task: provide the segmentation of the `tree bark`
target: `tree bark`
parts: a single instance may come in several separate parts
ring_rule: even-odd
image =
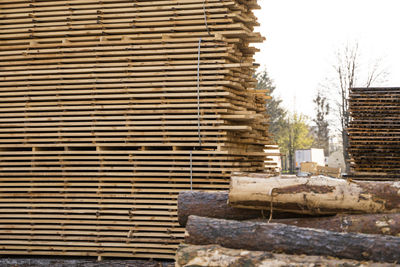
[[[246,266],[250,267],[261,266],[305,266],[309,267],[322,266],[346,266],[350,267],[354,266],[368,266],[373,267],[393,266],[392,264],[388,264],[369,262],[360,262],[352,260],[335,259],[319,256],[300,256],[294,255],[278,254],[262,251],[252,251],[232,249],[225,248],[217,245],[213,245],[199,246],[182,244],[178,249],[176,256],[176,267],[190,266],[205,267],[241,267]]]
[[[228,203],[228,192],[217,192],[195,191],[183,191],[179,193],[178,200],[178,221],[181,226],[185,226],[190,215],[195,215],[204,217],[239,220],[247,220],[259,218],[269,218],[269,211],[267,210],[244,209],[231,207]],[[274,218],[291,218],[296,217],[296,214],[291,213],[274,212]]]
[[[400,235],[400,214],[360,214],[354,215],[340,214],[336,216],[322,217],[311,217],[295,218],[297,214],[291,213],[286,213],[274,212],[272,222],[293,225],[300,227],[304,227],[320,229],[339,232],[351,232],[371,234]],[[258,210],[233,208],[227,204],[228,198],[228,192],[183,191],[181,191],[178,197],[178,220],[181,226],[185,226],[190,215],[195,215],[205,217],[238,220],[252,220],[260,222],[267,222],[269,217],[269,211],[263,211]]]
[[[263,175],[254,175],[238,174],[231,179],[229,198],[229,204],[238,208],[261,209],[277,210],[302,214],[325,214],[348,213],[400,213],[400,182],[351,181],[321,176],[308,178],[283,178],[277,177],[260,179]]]
[[[215,192],[193,191],[183,191],[179,193],[178,200],[178,221],[181,226],[185,226],[188,218],[190,215],[194,215],[206,217],[217,218],[241,220],[260,218],[263,218],[263,210],[254,210],[235,208],[228,205],[228,192]]]
[[[294,159],[294,152],[292,152],[292,148],[290,148],[289,157],[290,172],[291,174],[295,173],[295,168],[294,164],[295,166]]]
[[[323,230],[319,230],[308,228],[302,228],[294,226],[274,223],[242,222],[229,220],[215,219],[194,216],[190,216],[186,228],[186,234],[185,241],[190,244],[199,245],[217,244],[227,248],[277,252],[288,254],[301,254],[323,256],[328,256],[358,260],[362,260],[393,263],[400,262],[400,238],[391,236],[374,235],[347,233],[341,233]]]
[[[335,216],[329,217],[305,218],[279,219],[271,220],[272,223],[278,223],[297,226],[298,227],[303,227],[319,229],[338,232],[348,232],[370,234],[376,234],[400,236],[400,214],[370,214],[352,215],[340,214]],[[266,222],[266,220],[257,220],[260,222]]]

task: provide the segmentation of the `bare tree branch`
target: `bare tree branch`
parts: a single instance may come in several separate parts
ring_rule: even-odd
[[[336,86],[339,90],[340,97],[340,101],[336,101],[338,108],[340,123],[340,132],[342,136],[343,148],[343,154],[346,165],[346,172],[350,172],[349,164],[350,156],[348,152],[348,135],[347,130],[350,120],[350,116],[348,100],[349,94],[349,89],[358,86],[358,83],[362,78],[363,67],[360,63],[361,56],[359,50],[358,42],[352,45],[347,44],[344,48],[336,52],[337,60],[334,66],[336,77]],[[369,87],[379,83],[385,79],[388,73],[381,67],[381,60],[375,60],[374,64],[370,65],[366,80],[366,82],[360,86]]]

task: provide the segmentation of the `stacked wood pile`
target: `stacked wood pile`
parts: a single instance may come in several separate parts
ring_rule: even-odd
[[[175,265],[173,262],[165,260],[166,261],[145,260],[139,259],[129,259],[109,258],[103,259],[100,263],[96,258],[90,257],[34,257],[36,256],[29,257],[23,256],[25,257],[4,257],[0,258],[0,266],[25,267],[49,267],[47,266],[56,267],[174,267]]]
[[[285,178],[279,177],[269,178],[260,174],[241,174],[231,177],[230,192],[181,192],[178,198],[178,208],[179,222],[186,227],[185,244],[178,250],[176,258],[177,266],[239,266],[245,262],[250,266],[285,266],[289,263],[296,263],[302,266],[313,266],[320,264],[324,266],[336,266],[340,264],[351,266],[383,266],[372,262],[395,263],[400,262],[400,183],[396,182],[368,181],[350,181],[322,176],[316,176],[308,178]]]
[[[351,88],[349,98],[349,105],[351,120],[348,130],[349,138],[349,149],[352,170],[349,176],[354,179],[364,179],[383,180],[400,179],[400,123],[399,119],[400,115],[400,88]]]
[[[271,176],[276,176],[280,174],[281,172],[281,165],[280,167],[281,159],[281,154],[279,148],[279,146],[275,144],[268,144],[264,150],[264,151],[268,156],[265,160],[265,168],[264,172],[267,172],[271,174]]]
[[[341,168],[336,168],[325,166],[321,166],[317,164],[319,163],[313,162],[301,162],[300,167],[300,172],[311,176],[316,175],[322,175],[337,178],[341,177]]]
[[[258,8],[256,1],[240,0],[64,0],[60,1],[2,0],[0,6],[0,254],[103,256],[161,258],[173,258],[185,231],[177,222],[177,195],[180,190],[199,189],[216,190],[228,189],[231,171],[263,171],[265,157],[264,148],[269,142],[265,112],[265,91],[255,89],[253,54],[257,51],[250,43],[263,41],[262,37],[253,31],[258,24],[252,10]]]

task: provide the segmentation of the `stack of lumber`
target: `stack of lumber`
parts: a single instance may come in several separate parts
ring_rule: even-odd
[[[177,220],[177,195],[179,191],[193,189],[222,190],[228,188],[230,173],[234,171],[264,171],[264,146],[269,143],[267,118],[265,114],[265,91],[255,89],[253,54],[258,51],[249,44],[262,41],[263,37],[252,31],[257,24],[252,9],[258,8],[256,1],[246,0],[44,0],[2,0],[0,7],[0,254],[63,255],[156,258],[173,258],[184,233]]]
[[[354,179],[364,179],[383,180],[400,179],[400,88],[350,88],[349,105],[351,119],[348,130],[349,138],[349,151],[351,158],[351,166],[352,170],[349,176]]]
[[[287,263],[295,262],[304,266],[335,266],[342,264],[349,266],[362,266],[364,261],[392,263],[400,263],[400,184],[396,182],[370,181],[350,181],[322,176],[316,176],[308,178],[287,178],[277,177],[269,178],[261,174],[247,174],[241,173],[231,177],[230,192],[181,192],[178,198],[178,212],[180,224],[186,226],[185,244],[180,247],[177,253],[176,260],[178,266],[240,266],[240,263],[248,262],[248,266],[287,266]],[[339,262],[332,261],[333,256]],[[369,262],[367,266],[377,264]],[[294,255],[307,255],[301,257]],[[238,265],[228,265],[234,263]]]
[[[279,146],[275,144],[270,144],[265,147],[264,151],[267,155],[268,156],[265,160],[265,166],[264,164],[265,170],[263,171],[270,173],[272,177],[273,176],[278,176],[281,172],[281,154],[279,148]]]
[[[317,164],[319,163],[313,162],[301,162],[300,165],[300,171],[301,173],[305,173],[312,176],[313,175],[322,175],[337,178],[341,177],[341,168],[336,168],[325,166],[321,166]]]

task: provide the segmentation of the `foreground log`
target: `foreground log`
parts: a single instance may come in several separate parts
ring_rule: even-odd
[[[188,218],[191,215],[195,215],[204,217],[239,220],[247,220],[259,218],[269,218],[269,211],[265,210],[245,209],[231,207],[228,203],[228,192],[217,192],[195,191],[183,191],[179,193],[178,200],[178,221],[181,226],[185,226]],[[274,212],[274,218],[291,218],[296,217],[296,214],[290,213]]]
[[[255,266],[308,266],[312,267],[317,266],[345,266],[349,267],[356,266],[372,266],[376,267],[393,266],[392,264],[377,263],[371,262],[360,262],[352,260],[335,259],[319,256],[313,256],[277,254],[263,251],[250,251],[225,248],[217,245],[213,245],[199,246],[182,244],[178,249],[176,256],[176,267],[188,266],[207,267],[205,266],[216,267],[239,267],[246,266],[250,267]]]
[[[269,207],[272,210],[277,210],[303,214],[325,214],[348,213],[400,213],[400,182],[349,181],[321,176],[306,178],[282,178],[278,177],[261,179],[258,177],[250,177],[242,175],[232,177],[230,186],[229,201],[230,205],[238,208],[265,209]]]
[[[305,218],[299,218],[271,220],[272,223],[279,223],[303,227],[321,229],[338,232],[349,232],[371,234],[378,234],[400,236],[400,214],[366,214],[352,215],[340,214],[335,216],[329,217]],[[266,222],[266,220],[257,220],[260,222]]]
[[[190,216],[186,228],[186,234],[185,241],[189,244],[200,245],[217,244],[227,248],[277,252],[288,254],[301,254],[323,256],[328,256],[358,260],[362,260],[393,263],[400,262],[400,237],[347,233],[343,233],[307,228],[302,228],[294,226],[274,223],[243,222],[228,220],[207,218],[195,216]]]

